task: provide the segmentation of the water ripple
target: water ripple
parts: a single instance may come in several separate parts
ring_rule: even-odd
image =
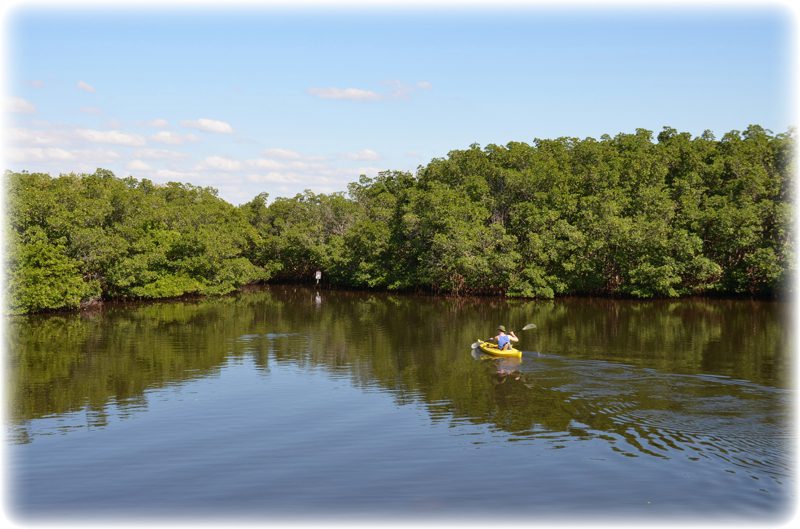
[[[503,381],[525,387],[530,399],[548,403],[546,416],[540,407],[528,406],[534,422],[548,419],[551,424],[558,424],[558,417],[565,417],[570,427],[537,429],[531,428],[514,431],[507,440],[517,443],[535,439],[552,443],[552,448],[559,449],[571,443],[594,439],[607,442],[612,451],[626,457],[679,458],[697,461],[716,459],[726,465],[729,472],[750,471],[754,480],[764,476],[781,479],[792,474],[787,448],[792,439],[789,412],[790,392],[727,377],[662,373],[656,370],[598,360],[579,360],[553,355],[538,355],[535,362],[523,362],[518,377],[506,377]]]

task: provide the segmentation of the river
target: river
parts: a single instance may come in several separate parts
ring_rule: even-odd
[[[21,521],[312,519],[337,520],[462,518],[469,520],[779,522],[792,514],[795,500],[792,355],[787,305],[780,302],[715,300],[638,301],[575,298],[539,302],[337,291],[294,286],[255,287],[229,297],[140,304],[111,304],[83,313],[9,317],[6,322],[7,378],[6,465],[10,514]],[[472,341],[493,335],[498,323],[518,330],[522,360],[490,359],[471,350]],[[536,330],[519,331],[527,323],[536,323]]]

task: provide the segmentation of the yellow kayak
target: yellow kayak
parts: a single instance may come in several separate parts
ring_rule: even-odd
[[[521,358],[522,354],[519,350],[513,348],[505,350],[498,349],[497,345],[493,343],[480,340],[478,340],[479,346],[482,351],[488,354],[496,356],[505,357],[510,357]]]

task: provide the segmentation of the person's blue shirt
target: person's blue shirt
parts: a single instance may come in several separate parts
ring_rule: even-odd
[[[506,334],[500,334],[497,341],[498,343],[498,348],[503,349],[507,343],[508,344],[510,341],[510,336]]]

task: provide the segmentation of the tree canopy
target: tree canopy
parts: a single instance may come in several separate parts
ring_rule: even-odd
[[[778,135],[752,124],[745,131],[731,131],[718,140],[708,131],[697,137],[666,127],[656,136],[644,129],[612,137],[539,139],[455,150],[420,167],[416,172],[387,171],[350,183],[347,193],[317,194],[310,191],[270,202],[265,192],[237,208],[218,197],[214,189],[176,183],[157,185],[146,179],[120,178],[101,168],[93,174],[52,176],[37,173],[7,172],[6,297],[12,313],[76,307],[94,299],[129,299],[224,294],[252,282],[309,280],[316,269],[324,270],[326,281],[342,287],[546,298],[574,294],[647,298],[705,294],[773,296],[784,290],[794,269],[791,202],[794,157],[794,130]]]

